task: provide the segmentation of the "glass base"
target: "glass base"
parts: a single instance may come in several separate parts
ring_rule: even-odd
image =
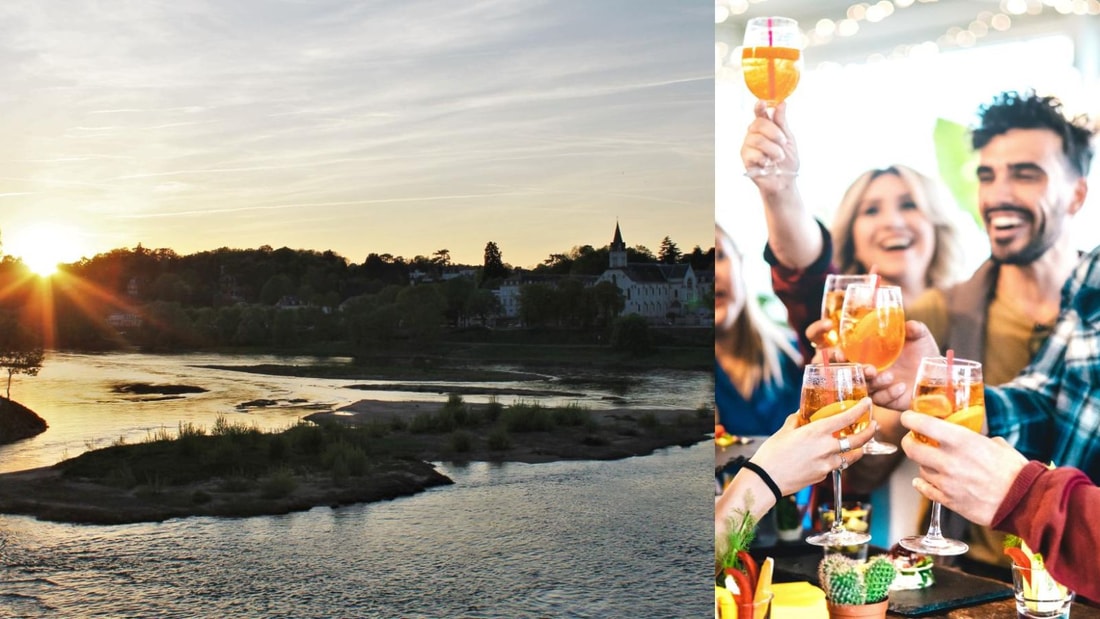
[[[862,450],[864,454],[873,455],[888,455],[896,453],[898,448],[895,444],[879,442],[872,438],[871,440],[863,445]]]
[[[746,169],[744,176],[751,178],[771,176],[797,176],[797,173],[784,170],[774,167],[756,167]]]
[[[957,540],[939,537],[940,538],[934,538],[927,536],[911,536],[899,539],[899,544],[904,548],[913,552],[932,555],[947,556],[960,555],[966,553],[970,547],[965,543]]]
[[[811,536],[806,538],[806,542],[814,545],[830,547],[835,546],[855,546],[867,543],[872,538],[868,533],[860,533],[844,529],[838,530],[834,529]]]

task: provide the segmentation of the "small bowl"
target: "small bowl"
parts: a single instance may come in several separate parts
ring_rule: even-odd
[[[897,575],[890,588],[891,591],[903,590],[914,590],[927,588],[935,584],[935,579],[933,569],[933,564],[930,563],[919,567],[901,568],[897,568]]]

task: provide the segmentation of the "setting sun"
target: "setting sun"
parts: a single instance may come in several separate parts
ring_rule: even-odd
[[[4,252],[20,259],[33,272],[43,277],[47,277],[56,273],[58,264],[76,260],[80,254],[76,234],[67,228],[51,224],[35,224],[26,228],[13,230],[8,234],[6,230],[2,238]]]

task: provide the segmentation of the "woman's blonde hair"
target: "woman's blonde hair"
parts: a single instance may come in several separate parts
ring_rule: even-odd
[[[783,386],[785,382],[782,370],[782,356],[787,356],[800,365],[803,359],[793,345],[791,337],[777,324],[767,317],[757,299],[754,291],[750,290],[745,281],[741,276],[742,289],[746,296],[742,311],[736,317],[728,314],[725,323],[716,327],[716,338],[722,330],[729,338],[729,347],[726,352],[739,362],[736,366],[742,369],[730,377],[732,384],[744,395],[752,394],[762,383],[771,382],[778,386]],[[730,260],[737,260],[743,263],[743,258],[730,236],[720,225],[716,224],[716,238],[722,250]]]
[[[885,174],[895,174],[909,187],[912,198],[919,210],[925,214],[934,227],[934,252],[925,276],[925,285],[936,288],[945,288],[957,280],[957,270],[962,258],[962,245],[957,227],[951,216],[952,211],[957,209],[947,196],[939,183],[930,177],[904,165],[895,164],[882,169],[870,170],[860,175],[847,189],[835,214],[830,231],[834,242],[834,261],[840,273],[861,274],[868,272],[868,265],[858,264],[852,232],[859,205],[868,187],[873,180]]]

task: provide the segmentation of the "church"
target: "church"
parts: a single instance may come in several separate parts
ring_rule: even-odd
[[[596,282],[609,281],[617,286],[623,293],[625,304],[622,315],[636,313],[655,323],[669,323],[696,320],[695,311],[702,297],[699,279],[691,266],[686,264],[628,263],[627,248],[617,222],[610,248],[609,268],[597,278]]]

